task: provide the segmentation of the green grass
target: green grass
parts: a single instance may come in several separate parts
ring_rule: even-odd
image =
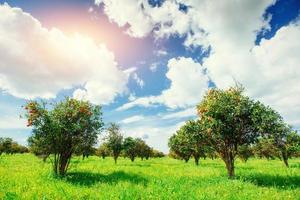
[[[133,163],[127,159],[120,158],[116,166],[111,158],[103,160],[97,157],[91,157],[83,161],[79,157],[72,160],[71,167],[67,176],[63,178],[56,178],[52,175],[50,162],[44,163],[41,160],[30,154],[23,155],[4,155],[0,156],[0,199],[173,199],[240,199],[244,200],[251,199],[300,199],[300,159],[296,159],[290,160],[290,169],[285,168],[282,162],[278,160],[271,161],[252,159],[245,164],[237,160],[236,165],[236,179],[228,180],[223,162],[219,160],[201,160],[200,166],[195,166],[192,160],[187,164],[181,161],[168,158],[156,159],[145,161],[138,159]]]

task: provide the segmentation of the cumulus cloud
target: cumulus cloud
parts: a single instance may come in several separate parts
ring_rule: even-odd
[[[296,121],[299,117],[300,109],[300,102],[297,100],[300,99],[300,92],[299,83],[300,75],[298,67],[300,60],[299,54],[300,50],[300,40],[299,42],[300,29],[299,22],[295,22],[278,30],[274,37],[268,40],[263,39],[259,45],[253,47],[250,52],[245,49],[239,52],[235,51],[240,59],[236,60],[230,56],[226,61],[227,65],[223,70],[220,66],[220,60],[223,55],[216,55],[208,59],[205,64],[209,67],[211,76],[218,86],[226,86],[232,84],[232,77],[244,85],[247,89],[248,94],[258,99],[271,106],[282,114],[292,125],[300,126],[300,123]],[[227,73],[223,73],[225,69]]]
[[[40,97],[43,98],[54,98],[59,91],[63,89],[70,89],[77,85],[83,87],[74,92],[74,97],[83,97],[83,96],[94,103],[106,104],[112,102],[117,95],[121,94],[125,91],[128,77],[123,71],[119,70],[113,54],[103,45],[97,45],[92,39],[76,34],[70,36],[55,28],[49,29],[44,28],[39,21],[19,8],[13,8],[6,4],[2,4],[0,8],[0,88],[10,94],[16,97],[28,99]]]
[[[189,58],[180,57],[176,58],[173,58],[168,61],[168,71],[165,76],[171,81],[170,87],[162,91],[161,95],[157,96],[151,96],[138,98],[118,108],[118,110],[123,110],[128,109],[135,106],[152,106],[158,104],[163,104],[168,107],[173,109],[178,108],[182,108],[194,105],[199,102],[204,93],[208,87],[208,79],[204,72],[202,65]]]
[[[253,17],[258,17],[261,23],[261,27],[256,27],[258,32],[262,28],[268,28],[268,23],[261,16],[262,12],[275,1],[273,0],[248,0],[244,1],[226,0],[221,1],[199,0],[172,0],[164,1],[160,7],[154,6],[156,7],[151,6],[147,0],[126,0],[122,1],[114,0],[96,0],[95,5],[104,5],[104,11],[111,21],[117,23],[120,27],[124,27],[128,25],[127,32],[130,35],[134,37],[144,37],[153,32],[157,38],[168,37],[174,34],[187,37],[185,44],[189,46],[195,46],[199,45],[208,47],[210,41],[207,41],[208,29],[212,27],[217,28],[224,28],[230,34],[227,36],[237,36],[237,33],[231,32],[230,28],[240,30],[240,32],[249,34],[248,30],[255,31],[251,29],[256,25],[256,20],[249,20]],[[180,9],[180,5],[187,5],[187,11]],[[131,14],[135,12],[135,16]],[[210,23],[213,19],[214,23]],[[242,27],[247,29],[241,29]]]
[[[144,1],[138,0],[124,0],[120,1],[112,0],[96,0],[95,3],[97,5],[104,4],[104,11],[110,20],[116,23],[117,23],[117,25],[121,27],[125,26],[129,24],[130,26],[127,30],[126,32],[130,35],[136,37],[143,37],[145,36],[152,31],[153,27],[153,21],[152,23],[150,16],[149,18],[145,12],[144,14],[143,6]]]
[[[134,37],[144,37],[153,32],[158,37],[170,36],[172,34],[176,33],[182,35],[188,31],[189,25],[190,20],[188,15],[178,9],[180,5],[175,1],[165,1],[161,7],[153,7],[149,4],[147,0],[124,0],[120,1],[116,0],[95,0],[95,5],[104,5],[104,11],[110,20],[116,23],[118,26],[123,27],[128,26],[126,33]]]
[[[191,12],[196,20],[195,26],[205,31],[198,34],[203,35],[200,40],[192,42],[195,45],[204,45],[208,44],[212,49],[212,53],[204,60],[203,64],[208,70],[209,75],[219,88],[224,88],[233,85],[235,81],[242,83],[246,88],[248,94],[252,97],[260,100],[269,105],[278,111],[286,118],[288,122],[296,126],[300,125],[297,121],[297,116],[300,111],[300,103],[296,99],[300,99],[299,80],[300,77],[298,67],[299,60],[300,43],[298,38],[300,34],[299,20],[279,29],[271,39],[262,39],[259,45],[254,45],[258,32],[270,29],[269,22],[271,16],[263,18],[266,8],[275,2],[270,0],[258,1],[244,1],[238,2],[229,0],[216,3],[211,1],[207,1],[203,4],[198,4],[194,1],[190,1],[189,6],[192,6]],[[210,22],[212,18],[214,23]],[[218,11],[218,15],[214,14]]]

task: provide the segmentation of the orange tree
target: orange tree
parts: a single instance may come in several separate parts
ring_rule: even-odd
[[[178,157],[182,159],[187,163],[193,154],[193,145],[190,141],[189,137],[187,137],[185,130],[182,128],[181,128],[174,134],[169,138],[168,147],[169,145],[170,151],[171,151],[175,153]]]
[[[138,155],[138,150],[139,152],[138,146],[139,148],[138,143],[139,142],[135,139],[131,137],[127,137],[124,139],[123,146],[124,152],[126,157],[130,158],[131,161],[134,162],[136,156],[137,157]]]
[[[201,157],[205,158],[206,156],[207,151],[209,147],[207,142],[207,138],[204,127],[202,127],[200,122],[199,121],[199,120],[196,121],[192,120],[188,120],[181,128],[182,131],[186,136],[190,145],[192,152],[192,154],[195,160],[195,164],[198,165],[199,165],[199,161],[200,157]]]
[[[106,159],[104,158],[108,156],[112,154],[111,153],[108,147],[107,143],[103,143],[103,145],[102,143],[96,151],[96,155],[100,157],[102,157],[102,159]]]
[[[46,103],[39,103],[35,101],[29,101],[25,107],[26,111],[26,116],[28,120],[28,126],[33,126],[32,135],[30,138],[30,144],[38,148],[42,147],[41,151],[46,154],[53,154],[53,170],[55,174],[62,176],[66,174],[71,158],[74,152],[82,151],[82,154],[85,150],[85,148],[89,148],[97,142],[97,138],[101,131],[103,126],[101,108],[100,106],[93,105],[87,101],[81,101],[70,98],[66,98],[66,99],[49,107],[53,109],[47,109]]]
[[[254,144],[261,137],[269,137],[282,138],[282,132],[280,129],[282,120],[279,114],[270,108],[257,101],[251,99],[243,94],[243,88],[236,86],[237,87],[232,87],[227,90],[213,89],[209,90],[201,102],[197,106],[198,114],[203,127],[206,127],[206,132],[208,140],[210,144],[220,156],[225,163],[229,177],[233,177],[235,175],[234,170],[234,162],[237,155],[239,146]]]
[[[172,152],[173,152],[183,159],[187,161],[187,159],[191,156],[193,156],[195,160],[195,164],[199,166],[199,161],[200,157],[206,157],[206,152],[209,148],[204,127],[202,127],[200,122],[199,121],[189,120],[178,130],[176,134],[171,137],[169,141],[169,147],[170,147]]]
[[[137,157],[138,155],[141,159],[142,161],[144,158],[148,159],[150,157],[151,149],[146,143],[145,141],[140,138],[136,138],[135,141],[136,139],[136,144],[137,148],[136,146],[137,152]]]
[[[107,137],[105,139],[108,147],[111,152],[115,162],[116,165],[117,161],[117,160],[120,155],[123,148],[123,137],[121,133],[121,130],[119,125],[115,123],[110,123],[107,129],[107,133],[108,133]]]

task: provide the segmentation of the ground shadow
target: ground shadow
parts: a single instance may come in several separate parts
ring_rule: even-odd
[[[258,186],[267,187],[274,187],[280,189],[291,189],[289,188],[295,189],[300,187],[300,175],[287,176],[273,175],[258,173],[254,173],[256,174],[250,174],[237,177],[239,179],[246,182],[250,182]]]
[[[147,179],[141,176],[136,174],[128,173],[121,171],[117,171],[109,174],[105,174],[86,172],[71,172],[66,175],[63,179],[68,182],[72,184],[79,185],[87,186],[91,186],[98,183],[102,183],[115,184],[118,182],[126,181],[135,184],[142,184],[146,186],[148,181]]]
[[[147,164],[143,163],[143,164],[132,163],[130,164],[119,164],[119,166],[132,167],[151,167],[151,164]]]
[[[294,163],[296,164],[292,164],[291,163],[290,168],[300,168],[300,163]]]
[[[215,163],[205,163],[205,161],[200,161],[199,164],[199,166],[207,167],[212,168],[218,168],[219,169],[220,168],[225,169],[225,164]]]

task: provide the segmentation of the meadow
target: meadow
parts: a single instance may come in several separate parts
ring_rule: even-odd
[[[236,178],[232,180],[228,179],[223,162],[219,160],[202,159],[197,167],[191,159],[188,164],[182,161],[169,158],[158,158],[142,161],[139,159],[132,163],[129,159],[120,158],[115,166],[112,158],[101,159],[95,156],[90,157],[84,160],[80,157],[73,158],[71,164],[67,177],[61,178],[55,177],[52,173],[50,160],[45,163],[38,158],[31,154],[16,154],[14,155],[2,155],[0,158],[0,199],[244,199],[300,199],[300,159],[294,159],[290,160],[290,168],[285,168],[281,160],[270,160],[250,159],[246,164],[237,159],[236,166]]]

